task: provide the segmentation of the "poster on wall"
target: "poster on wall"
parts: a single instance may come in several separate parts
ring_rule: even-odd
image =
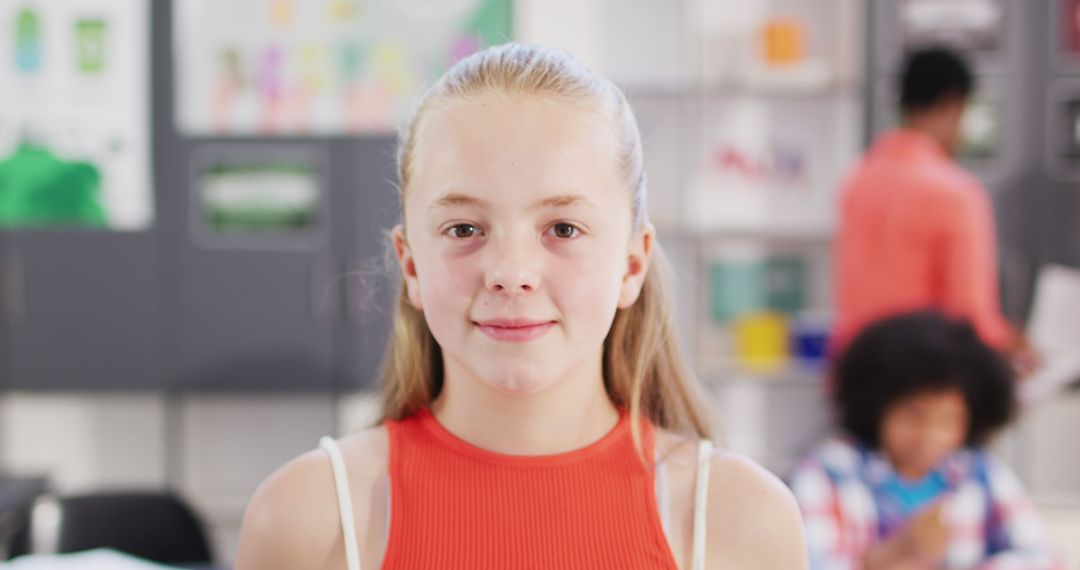
[[[144,0],[21,0],[0,2],[0,227],[89,227],[123,231],[144,229],[152,222],[153,214],[149,143],[148,2]]]
[[[1005,10],[1000,0],[901,0],[897,5],[902,44],[905,50],[927,44],[947,44],[964,51],[975,54],[992,54],[1001,49],[1004,43],[1005,25]]]
[[[482,48],[511,39],[511,0],[189,0],[173,3],[177,115],[178,128],[187,135],[323,135],[393,132],[411,111],[417,96],[454,62]]]

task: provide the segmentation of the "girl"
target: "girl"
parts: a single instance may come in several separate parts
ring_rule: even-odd
[[[239,570],[398,568],[741,568],[789,570],[806,567],[798,508],[784,486],[755,465],[731,454],[712,452],[696,391],[676,349],[671,317],[654,261],[660,260],[654,230],[647,220],[640,134],[622,92],[561,51],[510,44],[485,50],[457,63],[426,95],[402,136],[398,158],[403,223],[393,229],[392,240],[403,281],[385,366],[380,425],[296,458],[271,476],[256,493],[245,516],[237,561]]]
[[[850,344],[838,364],[835,400],[846,436],[828,441],[801,464],[791,482],[804,514],[812,564],[816,570],[961,568],[1035,570],[1060,567],[1049,552],[1040,523],[1015,474],[978,449],[1013,416],[1014,382],[1008,364],[991,348],[981,342],[970,325],[952,322],[935,312],[920,312],[890,318],[869,327]]]

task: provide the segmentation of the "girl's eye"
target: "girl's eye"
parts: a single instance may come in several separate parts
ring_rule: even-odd
[[[447,231],[452,237],[460,239],[470,238],[479,233],[479,228],[472,224],[462,223],[464,224],[457,224],[451,227]]]
[[[580,231],[578,228],[571,224],[567,223],[558,223],[552,226],[551,230],[555,237],[563,239],[569,239],[575,237]]]

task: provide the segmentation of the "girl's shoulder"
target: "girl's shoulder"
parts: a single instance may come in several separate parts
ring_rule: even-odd
[[[236,566],[238,570],[252,569],[344,567],[344,543],[333,469],[329,455],[325,450],[317,448],[292,459],[269,476],[255,492],[244,515]],[[381,485],[386,486],[388,446],[386,428],[379,426],[337,440],[345,464],[357,534],[365,538],[374,531],[372,514],[380,496],[375,490]]]
[[[804,568],[806,563],[802,523],[797,504],[789,489],[778,478],[750,459],[716,445],[709,459],[708,493],[706,505],[707,553],[724,553],[724,555],[707,555],[708,568]],[[692,520],[696,506],[694,500],[695,479],[698,472],[698,440],[657,429],[656,442],[659,461],[668,469],[673,493],[672,503],[674,519]],[[689,547],[692,543],[690,524],[680,532],[682,546]]]
[[[784,483],[770,472],[748,457],[725,448],[721,445],[714,444],[709,459],[709,493],[710,501],[716,497],[724,497],[728,494],[736,494],[746,491],[754,491],[783,499],[790,496],[788,489]],[[656,428],[656,444],[658,460],[674,475],[685,480],[695,478],[699,467],[698,457],[700,440]]]

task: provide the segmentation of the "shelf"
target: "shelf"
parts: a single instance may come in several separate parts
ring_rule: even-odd
[[[766,227],[718,227],[670,226],[665,225],[657,227],[657,233],[661,238],[688,239],[704,241],[747,240],[779,242],[796,242],[804,244],[826,245],[834,243],[835,231],[831,228],[817,227],[789,227],[777,224]]]
[[[838,84],[832,83],[822,86],[802,88],[776,88],[758,87],[736,82],[727,82],[716,84],[661,85],[618,85],[632,102],[641,99],[696,99],[700,100],[743,99],[760,99],[775,102],[794,102],[817,101],[828,102],[847,99],[858,99],[863,97],[862,86],[851,84]]]
[[[733,366],[729,369],[714,368],[701,374],[704,383],[711,387],[721,387],[734,385],[749,384],[770,387],[822,387],[826,372],[822,370],[814,370],[793,364],[789,364],[776,371],[768,372],[749,370]]]

